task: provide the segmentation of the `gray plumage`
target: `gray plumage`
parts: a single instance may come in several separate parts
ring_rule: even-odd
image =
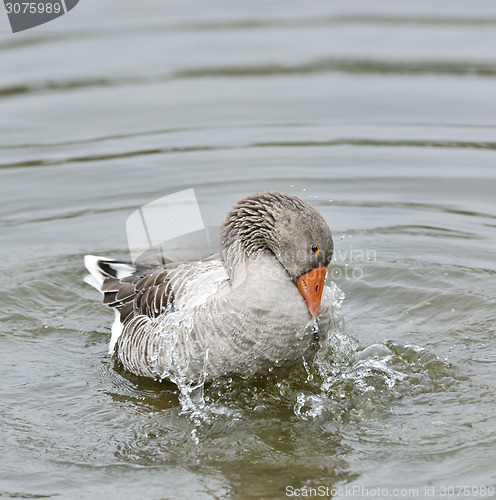
[[[306,202],[292,195],[275,192],[266,192],[251,195],[239,201],[228,213],[222,228],[220,254],[198,261],[168,261],[132,264],[99,257],[87,256],[85,262],[95,284],[104,294],[104,303],[116,310],[116,322],[113,329],[113,351],[126,370],[139,375],[189,384],[211,380],[221,376],[237,374],[243,376],[266,373],[275,367],[289,367],[314,356],[330,327],[331,307],[323,298],[321,314],[313,320],[296,283],[298,277],[313,269],[328,265],[332,257],[333,247],[331,232],[323,217]],[[311,249],[315,244],[320,249],[316,255]]]

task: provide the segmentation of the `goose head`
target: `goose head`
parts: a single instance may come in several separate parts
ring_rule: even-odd
[[[327,269],[333,254],[333,242],[331,232],[324,218],[308,203],[293,195],[277,192],[264,192],[250,195],[237,202],[227,215],[222,228],[221,237],[221,254],[231,279],[236,273],[237,267],[246,259],[254,258],[261,254],[272,254],[285,269],[306,301],[310,314],[315,317],[320,313],[322,292]]]

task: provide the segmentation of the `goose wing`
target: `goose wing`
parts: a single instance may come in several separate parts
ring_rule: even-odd
[[[85,280],[103,293],[103,303],[117,311],[119,315],[119,321],[125,326],[133,317],[142,315],[152,319],[167,311],[173,311],[179,298],[183,298],[189,291],[189,284],[211,269],[205,262],[218,261],[218,255],[213,255],[199,261],[181,261],[166,259],[149,262],[133,264],[129,262],[88,255],[85,259],[85,266],[91,274]]]

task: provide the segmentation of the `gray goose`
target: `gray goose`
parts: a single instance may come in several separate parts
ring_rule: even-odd
[[[240,200],[228,213],[221,229],[220,253],[198,261],[167,260],[160,263],[130,263],[89,255],[85,257],[85,265],[91,275],[85,279],[103,293],[103,302],[115,310],[116,318],[113,326],[110,350],[126,370],[140,376],[186,384],[200,383],[228,375],[250,376],[269,372],[276,367],[289,367],[314,357],[330,326],[331,306],[325,302],[321,305],[326,273],[333,254],[333,243],[330,229],[322,216],[306,202],[295,196],[278,192],[264,192],[250,195]]]

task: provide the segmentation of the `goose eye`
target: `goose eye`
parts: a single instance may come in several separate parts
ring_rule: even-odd
[[[311,251],[315,254],[317,255],[320,251],[320,249],[317,245],[313,244],[311,247]]]

